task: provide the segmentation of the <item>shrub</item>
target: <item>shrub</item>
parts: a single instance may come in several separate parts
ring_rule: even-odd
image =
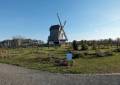
[[[88,45],[86,44],[82,44],[81,46],[81,50],[88,50]]]
[[[80,53],[79,56],[81,57],[85,57],[86,56],[85,53]]]
[[[92,48],[93,50],[97,50],[97,45],[93,45]]]
[[[85,54],[83,55],[89,55],[89,52],[87,51],[83,53]]]
[[[112,56],[113,54],[113,52],[112,51],[109,51],[105,52],[105,55],[108,56]]]
[[[73,55],[73,59],[76,59],[81,57],[85,57],[85,54],[83,53],[74,53]]]
[[[80,57],[78,53],[74,53],[76,54],[73,54],[73,59],[76,59]]]
[[[96,56],[99,57],[104,57],[105,55],[105,53],[99,50],[96,51]]]
[[[118,48],[113,51],[115,52],[120,52],[120,48]]]
[[[106,56],[112,56],[114,54],[112,53],[114,52],[110,51],[103,52],[99,50],[100,51],[96,51],[96,56],[99,57],[106,57],[104,56],[108,57]]]

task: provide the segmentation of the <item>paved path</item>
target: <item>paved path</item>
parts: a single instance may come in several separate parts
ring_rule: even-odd
[[[25,69],[20,67],[8,65],[6,64],[0,64],[0,85],[120,85],[120,74],[114,74],[98,75],[100,74],[96,75],[87,75],[79,74],[81,75],[65,74],[56,74],[45,72],[38,71],[34,70]]]

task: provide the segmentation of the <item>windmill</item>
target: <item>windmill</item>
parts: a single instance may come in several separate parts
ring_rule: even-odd
[[[57,15],[57,16],[59,23],[58,25],[52,25],[50,28],[50,36],[48,38],[48,43],[51,44],[61,44],[67,42],[65,41],[69,41],[68,40],[67,36],[64,30],[65,24],[66,26],[66,22],[65,20],[63,25],[61,21],[61,20],[58,14]]]

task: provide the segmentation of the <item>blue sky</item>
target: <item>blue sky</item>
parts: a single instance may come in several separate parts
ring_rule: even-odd
[[[68,36],[69,41],[76,40],[86,39],[88,40],[95,39],[114,38],[120,37],[120,0],[0,0],[0,40],[8,39],[13,37],[14,36],[20,35],[25,37],[27,38],[38,39],[46,41],[49,34],[49,28],[51,25],[58,24],[58,19],[57,21],[56,13],[58,12],[62,20],[62,21],[67,20],[67,25],[66,23],[65,29],[66,33]]]

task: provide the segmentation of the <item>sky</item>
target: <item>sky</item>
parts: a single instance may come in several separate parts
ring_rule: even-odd
[[[49,29],[51,25],[59,24],[56,14],[57,13],[59,13],[62,22],[67,21],[67,23],[64,29],[68,37],[69,41],[76,40],[91,40],[96,39],[115,38],[120,37],[120,0],[0,0],[0,40],[9,39],[10,39],[14,36],[22,36],[26,38],[30,38],[35,39],[47,41],[47,40],[49,33]]]

